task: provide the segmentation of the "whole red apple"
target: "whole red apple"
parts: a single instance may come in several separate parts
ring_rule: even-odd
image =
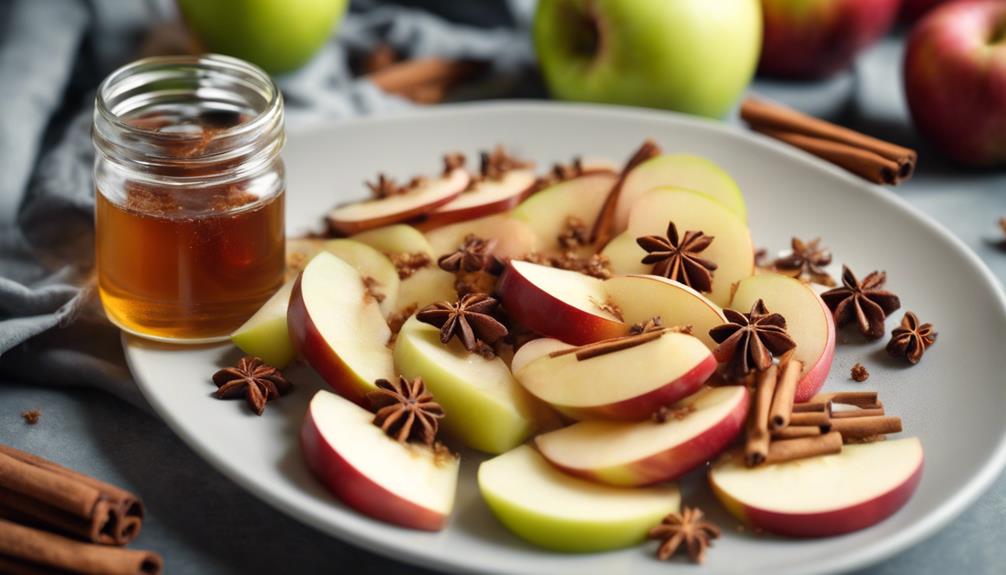
[[[764,31],[762,52],[758,70],[760,74],[795,79],[821,78],[848,67],[857,53],[883,36],[893,25],[902,0],[762,0]]]
[[[916,126],[923,135],[952,159],[965,165],[986,166],[1006,164],[1006,33],[1006,4],[1000,0],[979,0],[966,2],[953,2],[935,9],[916,25],[908,40],[904,70],[905,90],[909,107]]]

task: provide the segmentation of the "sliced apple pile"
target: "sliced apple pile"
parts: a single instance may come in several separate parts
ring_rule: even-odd
[[[506,259],[520,257],[536,249],[538,240],[536,235],[525,223],[506,214],[498,214],[448,225],[427,232],[426,236],[435,254],[441,255],[455,251],[463,242],[465,237],[472,234],[482,238],[495,240],[495,244],[491,253],[499,258]]]
[[[332,209],[326,217],[330,229],[338,233],[347,235],[391,224],[403,222],[431,212],[458,197],[469,184],[470,176],[463,168],[454,168],[439,176],[424,179],[404,192],[377,199],[349,204]]]
[[[452,200],[430,212],[424,222],[424,226],[430,229],[451,223],[459,222],[507,211],[515,207],[532,192],[537,178],[533,170],[527,169],[508,170],[500,179],[481,179]]]
[[[374,414],[330,392],[318,391],[311,400],[300,433],[301,450],[309,469],[332,493],[347,505],[371,517],[408,528],[435,531],[443,528],[453,508],[459,468],[458,458],[419,444],[397,442],[373,423]]]
[[[918,438],[906,438],[859,445],[845,445],[841,453],[754,468],[745,467],[741,453],[728,453],[711,468],[708,480],[717,497],[732,514],[746,523],[773,533],[802,537],[816,537],[836,535],[865,528],[890,516],[908,501],[918,484],[923,466],[923,450]]]
[[[678,488],[672,485],[633,489],[601,485],[565,474],[553,467],[532,447],[522,446],[482,463],[478,471],[478,484],[482,496],[498,519],[515,534],[538,546],[565,552],[587,552],[608,550],[635,545],[644,541],[649,529],[660,522],[666,514],[679,511],[680,495]]]
[[[537,250],[546,253],[559,251],[558,237],[564,232],[571,217],[590,227],[597,218],[610,190],[617,180],[615,173],[601,171],[584,175],[559,183],[539,192],[514,209],[511,216],[515,219],[525,223],[538,239]]]

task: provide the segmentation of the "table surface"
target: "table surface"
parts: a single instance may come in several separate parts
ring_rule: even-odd
[[[139,493],[147,505],[147,521],[134,547],[155,550],[164,556],[168,573],[310,573],[335,571],[392,574],[423,571],[352,547],[301,524],[246,493],[199,458],[155,416],[99,391],[54,389],[0,381],[0,442],[43,456]],[[1006,216],[1006,172],[964,172],[946,164],[911,132],[893,63],[900,61],[900,43],[891,39],[870,51],[857,65],[856,72],[810,87],[757,81],[753,89],[759,93],[819,114],[839,115],[853,127],[919,148],[921,161],[917,176],[893,192],[936,219],[971,247],[1002,282],[1006,276],[1006,253],[999,243],[998,217]],[[1006,476],[1001,476],[989,491],[945,529],[903,553],[861,572],[876,575],[896,573],[997,573],[1006,562]],[[39,424],[26,426],[19,414],[35,407],[43,411]]]

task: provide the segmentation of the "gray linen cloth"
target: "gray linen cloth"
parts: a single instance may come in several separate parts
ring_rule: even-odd
[[[93,153],[89,135],[95,86],[110,71],[150,50],[150,31],[176,16],[170,0],[143,2],[115,0],[0,0],[0,347],[0,381],[16,380],[59,385],[88,385],[102,388],[138,405],[144,405],[124,366],[117,330],[105,319],[95,294],[93,275],[93,219],[94,191],[91,178]],[[434,55],[490,61],[496,77],[519,74],[534,62],[526,28],[534,0],[470,4],[426,2],[446,12],[461,9],[507,22],[491,29],[451,22],[422,9],[356,0],[331,41],[303,69],[278,79],[287,103],[287,122],[290,129],[324,119],[379,113],[411,105],[351,76],[349,58],[383,41],[411,57]]]

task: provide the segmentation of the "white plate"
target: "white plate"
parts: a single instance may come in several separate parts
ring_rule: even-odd
[[[959,240],[887,191],[866,184],[833,167],[787,147],[721,124],[664,113],[607,107],[537,103],[505,103],[440,107],[396,116],[338,123],[290,135],[285,155],[288,168],[288,227],[293,233],[316,225],[326,207],[363,194],[362,182],[381,170],[399,177],[438,170],[441,154],[454,149],[473,154],[500,142],[543,167],[578,154],[621,161],[646,137],[654,137],[667,151],[700,154],[719,162],[737,180],[747,199],[755,244],[775,250],[787,247],[791,235],[807,238],[822,236],[837,258],[861,274],[886,268],[891,289],[900,295],[904,306],[936,326],[940,338],[919,367],[906,368],[886,357],[882,342],[864,343],[845,332],[852,343],[841,344],[826,389],[878,389],[891,412],[902,416],[907,434],[922,437],[927,465],[918,491],[906,507],[880,525],[845,536],[816,540],[792,540],[742,533],[706,490],[701,471],[684,480],[685,502],[701,507],[726,529],[702,568],[656,562],[653,543],[621,551],[589,555],[560,555],[528,546],[498,525],[478,495],[474,479],[479,457],[466,453],[455,515],[444,532],[428,534],[387,526],[345,508],[312,479],[300,458],[296,436],[307,401],[322,382],[303,366],[289,371],[296,393],[270,404],[263,417],[252,416],[241,402],[212,400],[210,376],[219,366],[233,362],[240,354],[228,344],[185,349],[124,337],[125,352],[136,380],[153,407],[194,450],[236,482],[288,514],[337,537],[392,557],[434,568],[470,572],[575,574],[602,573],[664,574],[681,569],[691,573],[820,573],[851,569],[884,558],[922,539],[959,513],[989,485],[1006,462],[1006,387],[1002,378],[1003,343],[1006,339],[1006,302],[992,275]],[[869,367],[872,376],[866,385],[849,381],[849,368],[859,360]],[[902,315],[887,320],[889,330]]]

